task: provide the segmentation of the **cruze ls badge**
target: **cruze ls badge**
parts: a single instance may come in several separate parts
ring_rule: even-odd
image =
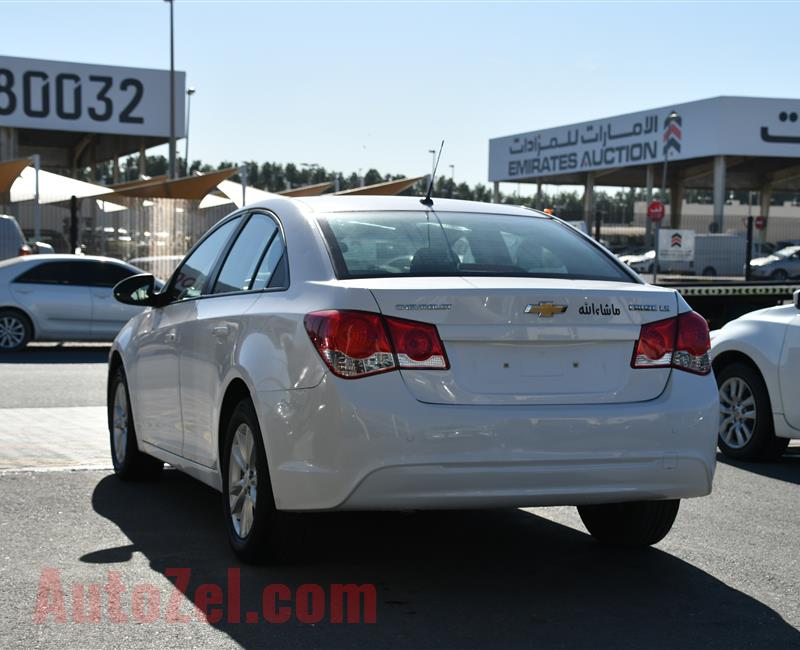
[[[648,312],[671,312],[671,306],[663,304],[659,305],[655,304],[646,304],[633,303],[629,304],[629,311]]]
[[[528,304],[525,308],[524,313],[533,313],[537,314],[539,318],[551,318],[556,314],[560,314],[567,311],[567,305],[557,305],[552,302],[541,301],[537,304]]]

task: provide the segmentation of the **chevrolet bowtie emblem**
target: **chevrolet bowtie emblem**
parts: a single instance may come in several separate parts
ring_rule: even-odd
[[[557,305],[552,302],[547,302],[541,301],[537,304],[528,304],[525,308],[524,313],[533,313],[538,314],[538,317],[552,318],[554,314],[558,314],[566,312],[568,306],[564,305]]]

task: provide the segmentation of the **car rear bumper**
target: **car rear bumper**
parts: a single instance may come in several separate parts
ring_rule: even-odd
[[[316,388],[258,393],[258,404],[277,508],[288,510],[352,509],[397,509],[563,505],[704,496],[710,492],[715,466],[718,413],[717,391],[712,375],[702,377],[674,370],[664,392],[656,399],[640,403],[561,406],[461,406],[425,404],[413,399],[398,372],[352,381],[327,376]]]

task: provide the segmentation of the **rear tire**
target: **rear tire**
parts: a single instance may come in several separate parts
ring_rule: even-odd
[[[781,269],[777,269],[770,274],[770,280],[777,282],[785,282],[788,278],[788,274],[785,270]]]
[[[758,371],[746,363],[736,362],[724,366],[716,374],[720,400],[720,427],[718,437],[718,447],[725,456],[738,460],[753,461],[773,460],[781,456],[788,445],[790,439],[775,437],[769,394],[763,379]]]
[[[148,480],[157,478],[163,469],[163,462],[144,453],[139,450],[130,404],[130,400],[126,377],[123,369],[120,365],[115,371],[109,384],[108,401],[108,421],[112,461],[116,475],[124,481]]]
[[[703,271],[702,275],[708,277],[715,277],[717,274],[715,267],[711,267],[706,267]]]
[[[30,320],[22,313],[14,309],[2,309],[0,312],[0,352],[13,352],[23,349],[32,338],[33,330]]]
[[[248,564],[260,564],[270,560],[284,559],[286,555],[289,515],[276,510],[266,455],[260,428],[254,406],[249,399],[244,399],[235,407],[225,429],[225,440],[221,465],[223,489],[223,508],[225,525],[230,545],[239,559]]]
[[[669,532],[674,522],[679,508],[680,500],[664,500],[578,506],[579,515],[590,534],[601,543],[629,546],[648,546],[661,541]]]

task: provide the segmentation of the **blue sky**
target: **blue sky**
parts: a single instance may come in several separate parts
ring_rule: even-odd
[[[346,172],[375,167],[383,173],[425,174],[430,168],[429,149],[446,139],[441,168],[446,174],[454,163],[456,180],[486,183],[488,142],[491,137],[724,94],[800,98],[800,60],[797,35],[800,5],[786,2],[705,3],[667,2],[199,2],[176,0],[176,67],[187,72],[188,83],[196,88],[191,117],[191,157],[214,163],[224,160],[313,162]],[[70,2],[0,1],[1,55],[145,67],[168,67],[168,6],[164,1]]]

